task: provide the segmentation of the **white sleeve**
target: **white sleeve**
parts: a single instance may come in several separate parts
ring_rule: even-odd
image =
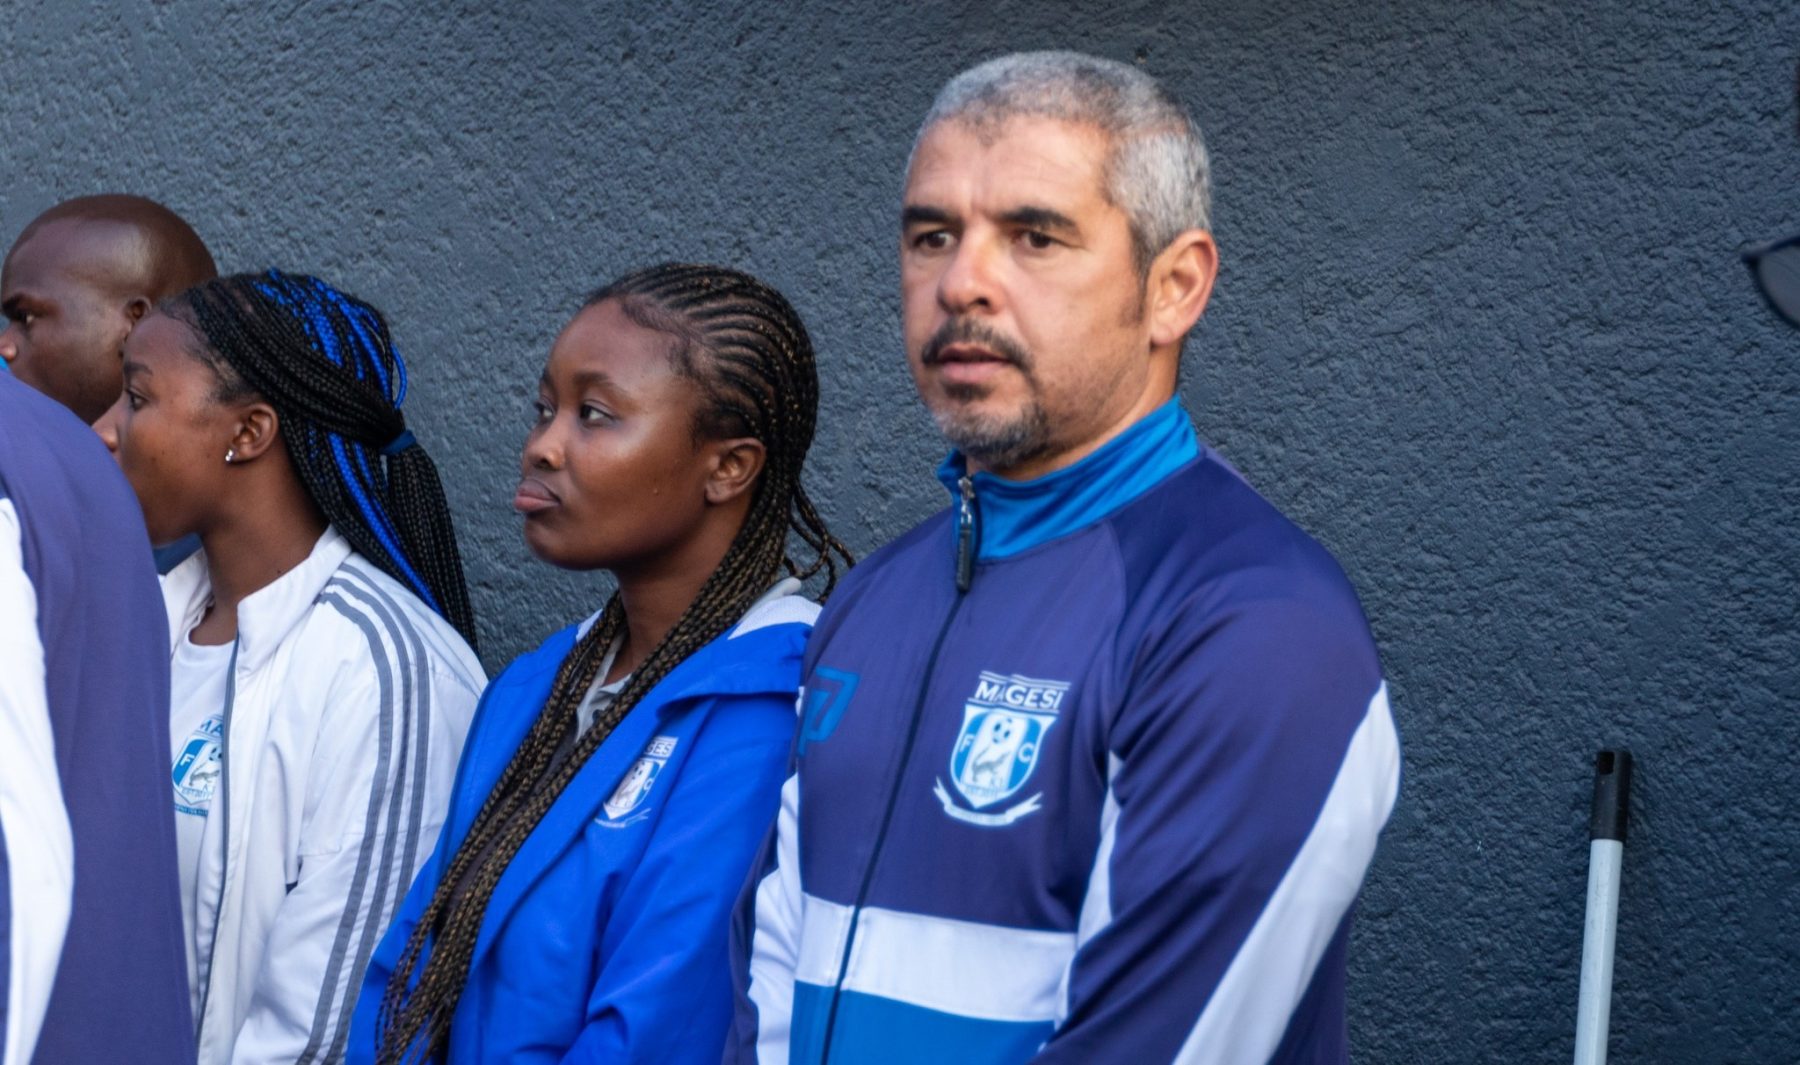
[[[327,591],[323,602],[365,628],[371,653],[354,661],[323,692],[324,715],[307,776],[293,884],[281,902],[269,931],[248,1009],[229,1057],[233,1065],[286,1065],[342,1061],[355,1000],[373,950],[433,847],[447,810],[460,748],[478,694],[467,685],[447,678],[407,626],[373,610],[361,590],[339,589]]]
[[[788,1065],[804,903],[798,856],[799,779],[797,770],[785,781],[771,847],[752,896],[753,930],[749,946],[748,985],[749,1010],[740,1002],[739,1012],[754,1034],[754,1065]]]
[[[24,1065],[31,1061],[55,977],[70,914],[73,879],[73,844],[56,765],[53,737],[47,703],[45,658],[38,630],[37,594],[23,567],[20,521],[11,500],[0,498],[0,831],[4,831],[8,897],[10,901],[4,1036],[0,1065]]]

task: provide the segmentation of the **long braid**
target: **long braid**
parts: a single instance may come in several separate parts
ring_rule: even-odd
[[[400,408],[407,390],[406,370],[378,310],[312,277],[271,272],[237,275],[205,282],[170,300],[163,309],[196,329],[205,343],[207,356],[229,391],[259,394],[278,411],[283,439],[298,476],[324,516],[357,551],[413,591],[475,645],[476,631],[453,527],[435,465],[407,428]]]
[[[623,603],[616,594],[562,663],[546,704],[453,853],[386,986],[379,1012],[377,1062],[399,1065],[436,1060],[448,1045],[451,1021],[466,983],[486,908],[503,874],[532,831],[619,722],[677,665],[735,625],[784,568],[803,578],[825,573],[824,598],[835,584],[839,562],[853,564],[848,550],[829,532],[801,486],[801,470],[815,431],[817,376],[811,342],[796,312],[778,292],[750,276],[720,267],[667,264],[630,274],[590,296],[588,307],[612,299],[636,322],[674,337],[676,369],[699,386],[704,397],[695,433],[703,439],[747,434],[763,442],[768,456],[745,521],[725,555],[673,628],[634,671],[613,701],[576,740],[570,757],[557,764],[553,756],[577,726],[577,709],[597,678],[606,652],[626,629]],[[814,552],[804,567],[789,560],[786,548],[790,530]]]

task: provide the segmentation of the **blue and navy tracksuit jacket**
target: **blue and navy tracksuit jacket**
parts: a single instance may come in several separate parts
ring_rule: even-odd
[[[676,1065],[715,1065],[733,1012],[727,938],[731,909],[775,811],[792,741],[801,654],[818,606],[797,596],[766,597],[732,630],[691,655],[646,694],[577,773],[504,873],[485,912],[468,980],[452,1022],[449,1063],[655,1062]],[[580,631],[572,625],[514,662],[485,691],[464,750],[444,832],[371,960],[352,1022],[347,1061],[373,1062],[380,1004],[394,965],[485,798],[546,703],[554,678]]]
[[[1080,1063],[1345,1062],[1345,954],[1351,907],[1398,788],[1398,745],[1372,640],[1355,596],[1333,559],[1198,443],[1184,410],[1173,400],[1077,464],[1029,483],[965,475],[955,454],[941,471],[954,504],[851,571],[820,620],[806,654],[801,728],[777,823],[732,929],[739,1002],[725,1061],[804,1065]]]

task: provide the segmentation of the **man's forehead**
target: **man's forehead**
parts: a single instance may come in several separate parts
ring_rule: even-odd
[[[8,252],[4,263],[5,287],[51,287],[59,284],[78,283],[101,286],[113,283],[130,265],[141,237],[134,228],[107,220],[55,218],[30,225]]]
[[[1109,143],[1105,134],[1091,125],[1042,116],[1022,115],[1000,120],[944,119],[922,132],[908,176],[906,194],[909,204],[917,197],[950,194],[973,187],[991,195],[1013,193],[1024,195],[1054,193],[1067,198],[1105,200],[1103,178]]]

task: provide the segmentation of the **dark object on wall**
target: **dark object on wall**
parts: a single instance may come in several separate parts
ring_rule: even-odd
[[[1750,269],[1761,294],[1773,310],[1792,325],[1800,326],[1800,233],[1775,241],[1744,249],[1741,256]]]
[[[1590,823],[1590,857],[1574,1065],[1604,1065],[1607,1057],[1614,952],[1616,938],[1620,877],[1628,817],[1632,759],[1629,750],[1601,750],[1597,755]]]

